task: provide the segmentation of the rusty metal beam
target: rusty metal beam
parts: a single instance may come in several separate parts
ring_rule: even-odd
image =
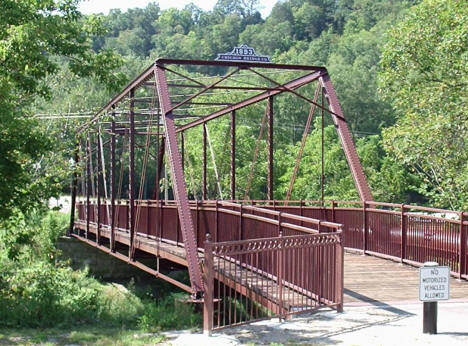
[[[215,86],[208,88],[210,89],[227,90],[237,90],[256,91],[284,91],[284,89],[277,87],[269,87],[239,86],[228,85],[224,86]],[[176,84],[172,83],[174,84],[168,84],[168,86],[173,87],[195,88],[204,88],[203,86],[193,85],[180,84]]]
[[[302,157],[308,135],[316,107],[315,105],[321,88],[318,84],[314,94],[313,102],[315,102],[311,104],[308,116],[301,141],[301,143],[298,154],[296,158],[295,164],[289,185],[285,200],[285,206],[290,199],[295,181],[298,173]]]
[[[206,200],[207,198],[207,134],[206,123],[203,123],[203,127],[202,128],[203,132],[202,147],[203,147],[202,154],[202,200]]]
[[[153,76],[155,67],[153,63],[143,72],[135,79],[128,84],[119,94],[115,96],[102,108],[85,124],[78,129],[78,133],[82,131],[89,127],[90,124],[97,120],[102,113],[106,112],[119,102],[130,93],[131,90],[134,90],[147,80]]]
[[[101,207],[101,187],[100,183],[102,180],[102,172],[103,168],[101,158],[102,160],[101,154],[102,156],[101,148],[100,135],[96,136],[97,154],[97,165],[96,184],[97,206],[97,226],[96,241],[99,245],[101,241],[100,237],[101,235],[101,224],[102,220]]]
[[[155,70],[157,84],[158,94],[162,110],[167,152],[172,175],[172,179],[175,199],[177,204],[181,230],[186,251],[186,256],[192,288],[194,294],[203,291],[203,286],[202,277],[198,255],[196,236],[188,200],[180,153],[178,149],[176,133],[175,122],[171,111],[172,107],[168,91],[166,75],[164,70],[161,66],[157,65]]]
[[[110,150],[110,184],[111,206],[111,220],[110,224],[111,228],[110,243],[110,250],[115,253],[115,210],[116,212],[115,203],[115,170],[116,162],[115,158],[116,136],[114,133],[111,133]],[[111,131],[115,133],[115,106],[112,106],[112,114]]]
[[[247,69],[253,67],[269,69],[301,70],[308,71],[326,71],[325,67],[318,66],[296,65],[265,63],[245,62],[212,60],[212,61],[199,60],[177,59],[160,58],[155,61],[156,65],[162,64],[163,65],[169,64],[180,65],[187,65],[210,66],[225,66],[238,67],[241,69]]]
[[[267,91],[251,97],[215,112],[201,119],[199,119],[179,127],[177,130],[177,132],[183,131],[193,127],[201,124],[207,121],[212,120],[230,112],[240,109],[260,101],[267,99],[268,97],[276,95],[286,91],[289,89],[293,90],[298,88],[317,79],[321,76],[326,73],[322,70],[320,71],[311,73],[291,81],[283,85],[283,88],[273,91]]]
[[[80,158],[79,155],[80,143],[76,141],[74,151],[74,167],[72,175],[71,198],[70,222],[70,225],[68,230],[67,231],[67,236],[69,236],[73,232],[74,226],[75,213],[76,203],[77,188],[78,182],[78,177],[77,170]]]
[[[345,155],[353,177],[356,188],[362,201],[373,201],[372,194],[368,184],[361,164],[353,142],[352,137],[346,122],[334,88],[328,74],[320,76],[319,80],[325,92],[325,96],[330,108],[333,112],[331,115],[339,136]]]
[[[130,237],[129,258],[132,259],[133,257],[133,243],[135,231],[135,128],[134,109],[134,105],[133,98],[135,94],[135,90],[131,88],[130,93],[130,109],[129,120],[130,124],[129,135],[129,186],[128,190],[129,198],[129,217],[128,215]]]
[[[235,201],[236,179],[236,167],[235,163],[236,143],[236,112],[232,110],[231,115],[230,129],[231,141],[231,168],[231,199]]]
[[[234,70],[228,73],[221,78],[209,85],[205,87],[201,90],[192,95],[191,95],[184,100],[178,103],[174,106],[171,106],[171,109],[167,111],[172,111],[189,102],[193,99],[201,95],[214,87],[239,71],[238,67],[237,69]],[[161,66],[157,65],[159,69],[159,67]]]
[[[273,97],[269,97],[268,100],[268,169],[267,190],[268,198],[266,199],[273,200],[274,198],[274,186],[273,159],[274,142],[273,137],[273,122],[274,122],[273,118],[274,114],[273,109]]]

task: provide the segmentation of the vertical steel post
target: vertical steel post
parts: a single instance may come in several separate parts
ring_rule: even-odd
[[[236,186],[236,166],[235,162],[236,142],[236,112],[232,110],[231,115],[230,131],[231,141],[231,200],[235,200],[236,196],[235,192]]]
[[[282,221],[281,212],[279,212],[278,217],[278,234],[280,243],[279,244],[277,266],[278,264],[277,272],[278,292],[278,305],[279,319],[283,318],[283,267],[284,257],[283,248],[284,244],[281,224]]]
[[[214,241],[217,242],[218,242],[219,224],[219,213],[218,211],[219,207],[219,203],[217,199],[215,202],[215,232]]]
[[[274,142],[273,135],[273,128],[274,122],[273,115],[273,97],[269,97],[268,100],[268,154],[268,192],[267,190],[268,195],[267,200],[274,200],[274,175],[273,168],[274,170],[273,161]]]
[[[424,302],[423,305],[423,333],[426,334],[437,334],[437,324],[438,306],[438,302],[436,301],[434,302]]]
[[[405,258],[406,260],[407,231],[407,226],[405,212],[405,205],[401,203],[400,209],[401,207],[401,221],[401,261],[402,263]]]
[[[437,334],[437,329],[438,301],[423,301],[423,334]],[[425,262],[422,267],[437,267],[439,264],[436,262]]]
[[[322,105],[321,112],[321,204],[323,210],[324,204],[324,107],[324,92],[322,87],[321,98],[321,107]]]
[[[462,277],[466,272],[466,265],[467,245],[467,240],[466,233],[464,229],[465,212],[460,212],[460,231],[459,258],[459,279],[463,278]]]
[[[157,202],[157,217],[158,221],[156,224],[157,227],[156,232],[157,237],[160,238],[162,237],[162,212],[163,214],[162,206],[160,198],[160,181],[162,174],[162,170],[165,148],[165,137],[161,137],[161,142],[158,149],[158,160],[157,164],[155,184],[153,192],[153,197]],[[158,141],[159,144],[159,138]]]
[[[115,213],[116,209],[115,202],[115,149],[116,145],[115,122],[115,105],[113,105],[112,108],[111,132],[110,151],[110,184],[111,206],[111,217],[110,224],[111,228],[110,243],[110,250],[115,253]]]
[[[162,176],[162,169],[164,162],[165,143],[165,139],[166,138],[162,137],[161,142],[158,146],[159,146],[158,151],[158,157],[156,174],[155,181],[155,185],[153,191],[153,199],[158,200],[159,200],[160,188],[160,180]]]
[[[207,196],[207,137],[206,124],[204,121],[203,126],[203,139],[202,143],[203,147],[202,162],[203,167],[202,170],[202,200],[206,200]]]
[[[335,222],[336,218],[335,214],[336,202],[337,201],[333,200],[331,201],[332,209],[332,220],[330,221]]]
[[[129,234],[130,238],[129,255],[129,259],[132,260],[133,258],[134,233],[135,231],[135,161],[134,163],[135,155],[135,143],[134,100],[135,90],[134,88],[130,90],[130,101],[129,124],[129,186],[128,190],[129,198]]]
[[[338,236],[338,241],[336,244],[336,263],[335,270],[336,270],[335,274],[336,296],[338,305],[337,306],[337,312],[343,312],[343,306],[344,300],[343,302],[344,286],[344,257],[343,234],[340,228],[341,233]]]
[[[213,327],[214,293],[214,275],[213,246],[211,242],[211,237],[209,233],[207,233],[204,248],[204,276],[203,274],[205,291],[204,294],[203,317],[203,326],[204,334],[211,336],[212,331]]]
[[[238,239],[239,240],[244,240],[243,237],[243,206],[241,203],[240,207],[239,218]]]
[[[72,234],[74,229],[74,224],[76,204],[77,187],[78,181],[77,170],[79,162],[79,153],[80,145],[78,141],[76,144],[75,142],[74,157],[74,165],[72,175],[71,198],[70,224],[69,228],[67,232],[67,236],[70,236],[71,232]]]
[[[163,116],[163,121],[169,160],[172,176],[174,195],[178,207],[180,224],[186,251],[186,258],[188,265],[190,279],[193,291],[196,293],[203,291],[203,281],[199,263],[196,236],[194,229],[193,222],[188,199],[185,181],[182,169],[181,156],[177,146],[177,142],[175,120],[172,109],[164,67],[163,65],[156,63],[155,70],[158,92],[161,109]]]
[[[100,233],[102,220],[101,209],[101,188],[100,183],[102,179],[102,171],[103,167],[102,166],[101,155],[102,155],[101,151],[101,147],[100,136],[98,132],[98,134],[96,143],[97,145],[97,171],[96,184],[97,206],[97,221],[96,238],[96,242],[99,246],[101,240],[100,237]]]
[[[87,178],[86,187],[86,225],[85,238],[88,239],[89,232],[90,226],[90,197],[91,183],[91,179],[90,174],[91,176],[90,160],[91,156],[90,143],[89,134],[88,132],[86,143],[87,152],[86,161],[86,173]]]
[[[180,135],[181,147],[181,151],[182,165],[182,169],[185,173],[185,140],[184,131],[181,131]]]
[[[365,255],[368,248],[368,221],[367,204],[364,200],[363,202],[363,246],[362,244],[363,250],[363,255]]]

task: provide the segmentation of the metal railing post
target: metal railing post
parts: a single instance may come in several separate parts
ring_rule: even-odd
[[[407,234],[407,226],[405,212],[405,206],[403,203],[400,208],[401,208],[401,263],[403,263],[403,260],[406,259],[406,254]]]
[[[344,282],[344,249],[342,236],[342,229],[339,229],[338,232],[341,232],[338,236],[339,236],[339,240],[336,245],[336,254],[335,283],[336,287],[335,288],[337,303],[338,303],[337,308],[337,312],[343,312],[343,304]]]
[[[115,216],[116,212],[115,199],[116,195],[115,186],[115,148],[116,144],[115,123],[115,105],[113,105],[112,108],[111,134],[110,149],[110,156],[111,154],[110,163],[111,166],[110,171],[110,183],[111,205],[111,216],[110,225],[111,229],[110,242],[110,250],[115,253]]]
[[[102,168],[103,170],[101,159],[101,155],[100,136],[98,133],[96,145],[97,144],[97,171],[96,184],[97,206],[97,217],[96,242],[99,246],[101,242],[101,232],[100,234],[101,228],[102,219],[101,210],[101,192],[100,183],[102,179]]]
[[[243,207],[244,206],[240,205],[239,220],[239,240],[243,240],[243,211]]]
[[[204,251],[204,292],[203,325],[204,334],[211,336],[212,331],[213,327],[213,323],[214,297],[214,275],[213,246],[211,242],[211,237],[209,233],[207,233],[205,242]]]
[[[69,229],[67,231],[67,236],[70,236],[74,229],[74,225],[76,208],[76,200],[78,180],[77,171],[77,167],[79,163],[79,143],[75,143],[74,156],[74,164],[72,176],[71,197],[70,223]]]
[[[89,146],[89,133],[86,142],[87,153],[86,160],[86,225],[85,238],[88,239],[90,228],[90,199],[91,181],[90,174],[91,176],[90,159],[90,151],[91,153]]]
[[[336,201],[332,200],[331,202],[332,208],[332,222],[335,222],[336,217],[335,216]]]
[[[219,205],[218,200],[216,200],[215,205],[215,234],[214,241],[217,242],[218,242],[218,238],[219,222],[219,217],[218,213]]]
[[[303,200],[300,200],[300,215],[301,217],[304,216],[303,213],[303,204],[304,204]],[[303,226],[303,222],[301,219],[300,225]]]
[[[366,201],[363,201],[363,241],[362,245],[363,249],[363,255],[365,255],[367,250],[368,244],[368,220],[367,209],[367,205]]]
[[[281,212],[279,212],[278,217],[278,232],[280,240],[279,246],[278,263],[278,286],[279,291],[278,298],[278,302],[279,318],[282,319],[283,317],[283,263],[284,259],[283,248],[283,237],[281,223],[282,222],[281,217]]]
[[[466,233],[464,229],[464,218],[465,214],[462,210],[462,212],[460,212],[460,234],[459,255],[459,279],[463,278],[462,277],[466,272],[466,260],[467,246],[466,241],[467,243]]]

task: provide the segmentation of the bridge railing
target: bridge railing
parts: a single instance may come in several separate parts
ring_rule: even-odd
[[[394,203],[351,201],[328,201],[323,205],[318,201],[252,201],[256,205],[260,205],[264,208],[285,211],[289,213],[312,217],[339,223],[343,225],[343,241],[345,248],[357,250],[369,254],[417,266],[421,266],[425,261],[436,261],[440,264],[450,266],[452,276],[468,279],[468,256],[467,252],[468,242],[468,214],[464,212]]]
[[[468,279],[468,213],[401,204],[353,201],[328,201],[323,205],[318,201],[262,201],[243,201],[224,202],[208,201],[191,203],[191,208],[197,234],[198,247],[203,248],[206,233],[212,232],[212,241],[226,241],[243,239],[239,232],[239,216],[230,214],[229,210],[240,212],[239,206],[242,202],[242,213],[247,215],[266,216],[266,210],[335,222],[343,225],[343,243],[346,248],[351,249],[417,266],[427,261],[434,261],[450,267],[452,275],[462,278]],[[141,205],[141,215],[137,227],[139,232],[157,237],[157,232],[162,232],[162,236],[181,244],[182,238],[178,225],[177,210],[173,202],[159,203],[162,215],[159,220],[160,226],[153,219],[156,214],[150,212],[151,221],[145,223],[145,208],[157,208],[156,201],[143,201]],[[249,238],[277,236],[277,227],[260,223],[257,228],[253,226]],[[128,222],[128,208],[122,201],[118,206],[116,225],[123,230]],[[97,209],[93,206],[90,210],[90,219],[92,224],[97,218]],[[101,206],[101,219],[105,220],[107,213],[106,207]],[[80,220],[86,219],[83,208],[78,206]],[[305,223],[300,220],[290,220],[290,223],[301,226]],[[315,227],[320,231],[327,231],[327,227],[322,224]],[[249,204],[260,209],[250,210]],[[216,208],[224,210],[216,214]],[[255,223],[250,218],[246,223]],[[236,207],[227,205],[234,202]],[[294,234],[292,230],[287,234]]]
[[[341,311],[343,302],[343,248],[341,240],[341,225],[283,212],[229,202],[214,202],[216,218],[222,227],[213,228],[204,244],[205,293],[204,320],[204,330],[210,330],[245,323],[273,316],[285,317],[291,314],[315,309],[322,306],[329,306]]]

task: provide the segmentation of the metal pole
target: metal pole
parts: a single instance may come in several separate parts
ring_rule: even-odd
[[[185,173],[185,139],[184,132],[183,130],[180,134],[181,148],[182,165],[182,169]]]
[[[437,334],[437,324],[438,306],[438,302],[424,302],[423,305],[423,333],[426,334]]]
[[[135,224],[135,202],[134,198],[135,194],[135,165],[134,161],[135,149],[135,135],[134,112],[134,98],[135,90],[134,88],[130,90],[130,101],[129,124],[130,128],[129,129],[129,187],[128,191],[129,197],[129,233],[130,239],[129,254],[129,258],[132,259],[133,255],[133,248]]]
[[[337,308],[337,312],[343,312],[343,304],[344,282],[344,248],[343,244],[342,229],[339,235],[339,240],[336,244],[336,249],[335,247],[336,254],[335,277],[336,293],[336,297],[338,305]]]
[[[368,242],[368,229],[367,204],[364,200],[363,203],[363,246],[362,244],[363,250],[363,255],[365,255],[367,250]]]
[[[203,123],[203,143],[202,166],[203,164],[202,173],[202,200],[206,200],[207,196],[207,150],[206,152],[207,146],[207,138],[206,123]]]
[[[438,304],[437,300],[433,302],[425,301],[423,303],[423,334],[437,334],[437,326]],[[425,267],[434,267],[438,266],[438,262],[426,262],[422,265]]]
[[[91,154],[89,144],[90,141],[89,136],[89,132],[87,137],[86,144],[87,151],[86,162],[86,173],[87,178],[86,189],[86,225],[85,238],[88,239],[88,237],[90,226],[90,199],[91,181],[90,174],[91,176],[90,160],[90,156]]]
[[[213,312],[214,308],[213,304],[214,292],[214,273],[213,246],[211,242],[211,238],[210,234],[206,234],[206,239],[204,249],[205,249],[204,254],[204,288],[205,286],[204,296],[203,326],[204,334],[211,336],[212,331],[213,327]]]
[[[401,216],[400,214],[401,220],[401,263],[406,258],[406,254],[407,234],[406,219],[405,214],[405,207],[403,203],[400,208],[401,208]]]
[[[97,223],[96,238],[96,242],[99,246],[100,242],[100,229],[102,220],[101,215],[101,187],[100,183],[102,179],[102,173],[101,154],[102,156],[101,149],[100,137],[98,133],[96,142],[97,146],[97,180],[96,184],[97,206]]]
[[[69,228],[67,232],[67,236],[70,236],[74,229],[74,223],[76,204],[77,187],[78,181],[77,174],[77,170],[79,162],[79,143],[78,141],[75,145],[74,156],[74,165],[72,175],[71,198],[70,224]]]
[[[232,110],[231,115],[231,133],[231,186],[231,200],[235,200],[236,196],[235,194],[236,184],[236,167],[235,163],[236,141],[236,112]]]
[[[115,105],[113,105],[112,108],[111,134],[110,151],[111,156],[110,161],[111,168],[110,169],[110,183],[111,205],[111,218],[110,223],[111,227],[110,248],[111,252],[115,252],[115,209],[116,211],[115,204],[115,149],[116,145],[115,122]]]
[[[465,212],[460,212],[460,229],[459,233],[460,233],[459,264],[459,279],[463,278],[462,277],[466,272],[466,262],[467,246],[467,242],[466,233],[464,229]]]
[[[323,209],[324,203],[324,107],[324,92],[322,87],[321,100],[321,106],[322,104],[321,113],[321,205]]]
[[[274,200],[274,193],[273,186],[274,182],[273,169],[273,144],[274,146],[273,139],[273,97],[269,97],[268,100],[268,148],[269,152],[268,159],[268,195],[267,200]]]

